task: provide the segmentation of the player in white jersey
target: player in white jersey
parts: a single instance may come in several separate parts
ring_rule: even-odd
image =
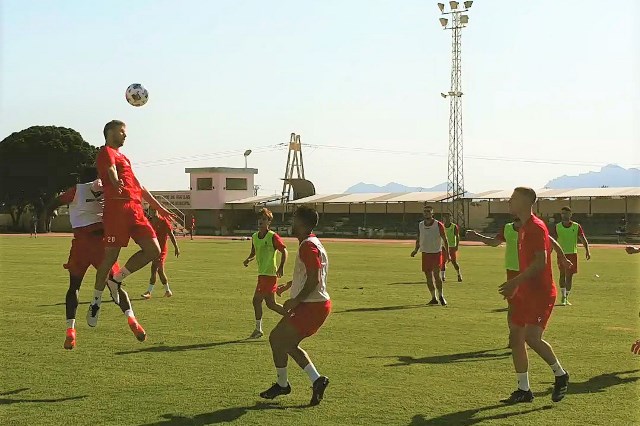
[[[291,297],[282,305],[287,312],[270,334],[269,339],[278,380],[268,389],[260,394],[261,398],[270,399],[289,394],[291,390],[287,374],[287,366],[289,355],[308,375],[313,389],[310,405],[318,405],[323,398],[325,390],[329,383],[329,378],[320,375],[308,355],[299,345],[302,340],[316,333],[325,321],[331,310],[331,302],[327,289],[328,257],[325,249],[317,237],[312,233],[318,222],[318,214],[313,208],[302,206],[295,211],[293,223],[293,232],[300,244],[295,263],[293,279],[285,285],[279,287],[278,294],[291,288]]]
[[[92,168],[85,168],[80,177],[80,183],[71,188],[53,200],[49,207],[49,212],[63,205],[69,205],[69,213],[74,235],[68,261],[63,267],[69,271],[70,282],[66,297],[66,306],[67,328],[64,349],[73,349],[76,345],[76,337],[75,322],[77,307],[79,302],[78,293],[85,273],[92,264],[96,269],[103,260],[104,255],[103,226],[102,221],[103,209],[102,186],[100,180],[96,178],[96,171]],[[145,334],[143,329],[137,322],[133,313],[128,295],[124,290],[118,289],[119,305],[129,320],[130,327],[139,340],[144,340]],[[115,272],[119,269],[116,263],[111,272]],[[136,326],[131,326],[132,318]]]
[[[411,254],[411,257],[415,257],[420,250],[422,253],[422,270],[425,275],[428,288],[431,294],[432,298],[428,305],[438,305],[438,300],[442,306],[446,306],[447,303],[444,297],[442,280],[440,275],[440,271],[443,265],[449,262],[449,246],[445,231],[444,225],[433,217],[433,207],[425,205],[423,210],[424,216],[424,220],[419,223],[419,231],[414,250]],[[436,287],[439,294],[439,299],[436,291]]]

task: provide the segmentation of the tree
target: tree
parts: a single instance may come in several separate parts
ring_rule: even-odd
[[[18,227],[21,216],[29,206],[38,217],[41,225],[46,222],[44,206],[61,191],[76,183],[76,176],[83,167],[94,165],[98,149],[86,142],[78,132],[69,128],[53,126],[33,126],[21,131],[13,133],[0,142],[0,205],[10,211],[14,228]]]

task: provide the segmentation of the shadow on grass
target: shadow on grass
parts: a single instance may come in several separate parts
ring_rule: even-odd
[[[141,426],[176,426],[199,425],[204,425],[224,423],[234,422],[250,411],[277,410],[284,410],[288,408],[306,408],[306,406],[294,407],[284,407],[274,403],[258,402],[256,405],[247,407],[237,407],[227,408],[207,413],[200,414],[190,417],[172,414],[165,414],[160,417],[163,419],[153,423],[148,423]]]
[[[628,375],[640,372],[640,368],[635,370],[631,370],[600,374],[582,382],[570,382],[567,396],[584,394],[601,393],[612,387],[636,382],[640,380],[640,377],[636,376],[626,377],[619,377],[622,375]],[[550,395],[553,392],[551,388],[546,391],[533,393],[537,397],[542,397]],[[554,385],[550,381],[549,384]]]
[[[27,399],[23,398],[17,399],[0,398],[0,405],[8,405],[22,403],[55,403],[83,399],[87,396],[77,396],[75,397],[56,398],[40,399]],[[29,388],[23,388],[5,392],[0,393],[0,397],[19,394],[25,391],[29,390]]]
[[[491,420],[502,420],[521,415],[539,411],[551,409],[551,404],[533,409],[476,417],[480,413],[491,410],[508,407],[508,405],[500,404],[461,411],[443,415],[438,417],[428,419],[423,415],[415,415],[409,425],[410,426],[448,425],[465,426],[470,426]],[[511,422],[515,424],[515,420]]]
[[[416,282],[394,282],[386,284],[388,285],[417,285],[419,284],[427,286],[426,285],[426,281],[418,281]]]
[[[508,307],[503,307],[505,308],[499,308],[491,310],[490,312],[495,313],[501,313],[508,312]]]
[[[66,304],[66,302],[61,302],[60,303],[50,304],[46,304],[38,305],[35,307],[50,307],[65,306]],[[79,305],[88,305],[91,303],[88,301],[84,301],[86,302],[79,302],[78,306]]]
[[[260,342],[258,340],[240,339],[239,340],[235,340],[219,342],[215,342],[176,346],[169,346],[163,345],[155,346],[134,350],[128,351],[116,352],[115,355],[127,355],[141,353],[151,353],[174,352],[178,352],[196,350],[204,350],[220,346],[236,344]]]
[[[504,349],[492,349],[488,350],[443,355],[438,355],[420,358],[416,358],[411,356],[396,356],[374,357],[368,357],[371,358],[396,358],[398,362],[385,365],[387,367],[406,366],[416,364],[438,364],[459,363],[476,362],[486,360],[492,360],[509,358],[512,355],[510,351],[504,352]],[[495,352],[500,351],[499,354]]]
[[[426,303],[422,303],[424,304],[405,305],[389,306],[379,307],[375,307],[353,308],[335,312],[336,314],[341,313],[369,312],[392,311],[400,310],[413,309],[427,307]]]

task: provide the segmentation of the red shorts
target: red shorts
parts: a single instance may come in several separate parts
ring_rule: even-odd
[[[331,300],[320,302],[302,302],[289,312],[286,317],[288,321],[299,333],[301,337],[305,338],[311,336],[316,333],[323,324],[331,311]]]
[[[67,263],[62,266],[69,271],[69,274],[74,277],[83,278],[90,265],[97,269],[102,262],[104,257],[105,244],[101,233],[94,235],[88,235],[76,237],[73,239]],[[116,273],[119,269],[117,262],[113,267],[111,272]]]
[[[449,248],[449,259],[452,261],[457,261],[457,257],[458,249],[453,248]],[[443,260],[443,267],[444,265],[444,256],[446,252],[445,248],[443,246],[442,250]]]
[[[576,254],[565,254],[566,258],[570,261],[571,261],[573,266],[571,268],[567,269],[563,268],[561,265],[559,258],[558,257],[558,262],[559,268],[560,270],[570,274],[577,274],[578,272],[578,255]]]
[[[528,325],[534,325],[545,329],[549,320],[556,301],[556,295],[540,296],[534,298],[520,292],[515,297],[511,299],[511,315],[510,319],[512,323],[520,327]]]
[[[257,284],[255,292],[262,295],[267,295],[271,294],[276,293],[277,287],[277,276],[271,276],[259,275]]]
[[[422,252],[422,271],[427,273],[435,271],[439,271],[443,263],[443,257],[441,252],[435,253],[426,253]]]
[[[156,237],[156,233],[146,217],[141,203],[136,201],[124,200],[107,200],[105,203],[103,221],[106,246],[111,247],[127,247],[130,237],[136,241],[144,239],[152,239]]]

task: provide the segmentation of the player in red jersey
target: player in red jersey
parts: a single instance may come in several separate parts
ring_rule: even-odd
[[[165,263],[168,252],[167,240],[170,239],[174,248],[174,253],[177,258],[181,254],[174,234],[172,228],[172,224],[170,220],[160,217],[155,210],[151,210],[150,215],[150,222],[156,233],[161,252],[160,256],[152,261],[151,266],[151,275],[149,285],[147,291],[141,296],[146,299],[151,299],[156,279],[158,275],[164,287],[165,292],[164,297],[172,297],[172,292],[169,285],[168,279],[165,272]]]
[[[511,300],[510,345],[519,388],[502,402],[510,404],[533,401],[534,396],[529,387],[528,368],[529,361],[525,343],[550,365],[555,377],[555,382],[551,400],[558,402],[564,398],[568,390],[569,375],[561,366],[550,344],[541,339],[554,307],[557,290],[552,276],[551,253],[551,244],[548,230],[543,221],[534,215],[532,208],[538,197],[532,188],[517,187],[514,191],[509,203],[511,213],[519,217],[522,223],[518,233],[519,257],[520,274],[499,286],[499,293]]]
[[[146,217],[142,205],[143,199],[164,218],[172,218],[173,214],[164,208],[147,189],[140,185],[132,170],[130,160],[118,150],[123,146],[126,136],[126,125],[122,121],[112,120],[105,125],[103,132],[106,144],[100,149],[96,160],[99,178],[103,181],[105,204],[103,218],[106,244],[104,260],[97,270],[95,287],[96,293],[87,313],[87,323],[93,327],[97,325],[101,301],[101,292],[107,284],[115,295],[123,280],[132,273],[142,268],[160,255],[160,249],[155,232]],[[109,271],[118,259],[121,248],[127,246],[131,237],[140,246],[140,250],[130,257],[123,268],[112,277],[108,277]],[[139,335],[144,339],[146,335],[135,319],[130,318],[130,325],[140,329]]]
[[[292,391],[288,381],[287,368],[289,355],[306,372],[312,384],[312,394],[310,405],[319,404],[329,383],[329,378],[320,375],[306,352],[299,346],[302,340],[315,334],[326,320],[331,310],[331,302],[327,289],[328,255],[319,239],[312,233],[318,222],[318,213],[313,208],[302,206],[296,210],[293,223],[293,231],[300,243],[292,281],[278,288],[279,293],[291,288],[291,297],[282,305],[287,312],[270,334],[269,339],[278,380],[269,389],[259,394],[262,398],[273,399],[281,395],[287,395]]]
[[[105,246],[103,224],[103,188],[100,180],[96,178],[96,168],[86,168],[80,175],[80,183],[70,188],[52,201],[48,208],[49,213],[62,205],[69,205],[69,215],[74,234],[68,260],[64,266],[69,272],[69,287],[67,291],[65,304],[66,308],[67,327],[64,348],[70,350],[76,347],[76,313],[79,300],[79,290],[87,270],[91,266],[97,269],[103,260]],[[126,316],[135,318],[127,292],[120,288],[119,293],[120,308]],[[111,275],[118,271],[117,262],[111,270]],[[138,332],[136,328],[131,328],[134,333]]]

